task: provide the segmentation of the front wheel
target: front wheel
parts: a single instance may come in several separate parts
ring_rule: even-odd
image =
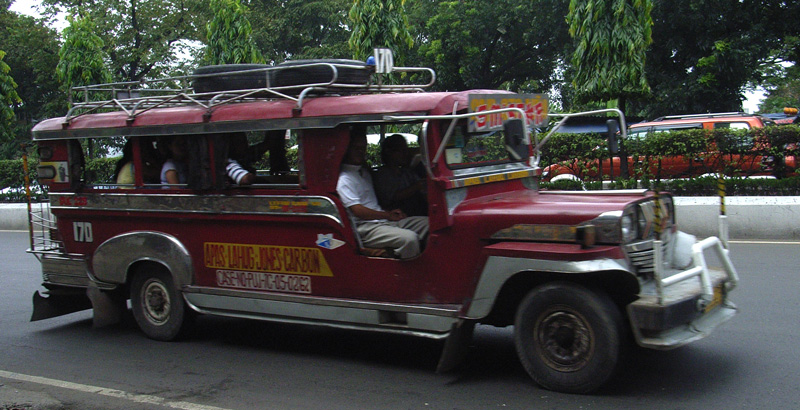
[[[580,285],[569,283],[552,283],[535,288],[524,298],[517,311],[514,336],[516,349],[522,365],[535,382],[547,389],[567,393],[587,393],[596,389],[609,380],[616,370],[620,357],[623,331],[621,314],[616,306],[607,295],[594,292]]]
[[[171,341],[182,335],[189,323],[191,314],[188,310],[181,296],[175,287],[172,277],[165,268],[151,268],[139,272],[134,278],[131,285],[131,304],[134,317],[139,327],[149,338],[164,341]]]

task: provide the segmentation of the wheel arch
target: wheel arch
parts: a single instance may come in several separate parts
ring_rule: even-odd
[[[92,259],[93,275],[96,280],[100,282],[121,285],[127,284],[136,270],[151,263],[157,264],[167,269],[173,277],[176,288],[180,289],[184,285],[193,284],[193,272],[191,255],[185,245],[172,235],[159,232],[145,231],[125,233],[106,240],[95,251]]]
[[[558,282],[566,282],[581,285],[591,290],[599,290],[608,295],[620,309],[624,313],[624,306],[635,300],[635,296],[638,292],[638,281],[635,286],[630,283],[628,272],[618,271],[606,271],[577,274],[523,271],[516,274],[508,279],[500,289],[490,312],[481,322],[501,326],[513,325],[515,315],[518,307],[527,294],[536,287],[549,283]]]
[[[485,266],[475,292],[475,296],[467,312],[467,317],[484,323],[505,326],[513,323],[517,307],[521,301],[533,288],[549,282],[564,281],[579,284],[591,289],[596,289],[608,294],[621,309],[635,299],[640,290],[639,282],[634,273],[628,270],[620,261],[609,259],[589,261],[540,261],[521,258],[490,257]]]

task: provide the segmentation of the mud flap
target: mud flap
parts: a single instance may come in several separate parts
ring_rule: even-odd
[[[92,308],[90,300],[83,289],[53,289],[45,292],[47,297],[44,296],[37,291],[33,295],[33,312],[30,321],[36,321],[55,317]]]
[[[473,334],[475,323],[471,321],[460,320],[453,325],[450,334],[447,338],[436,369],[437,373],[448,372],[458,366],[463,360],[468,350]]]
[[[127,307],[125,299],[120,297],[112,291],[101,291],[93,282],[89,286],[86,290],[86,295],[91,302],[93,310],[93,327],[102,327],[120,323],[122,320],[122,313]]]

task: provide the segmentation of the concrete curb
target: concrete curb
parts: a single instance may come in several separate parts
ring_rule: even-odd
[[[743,196],[745,197],[726,197],[726,211],[730,239],[765,239],[800,240],[800,197],[785,197]],[[676,220],[681,230],[699,237],[717,236],[719,228],[720,200],[716,197],[675,197],[676,215]]]
[[[10,204],[0,204],[0,230],[21,230],[28,231],[27,204],[12,203]]]
[[[800,197],[727,197],[726,202],[726,212],[728,219],[730,239],[757,239],[800,240]],[[676,217],[681,230],[700,238],[718,235],[719,198],[714,197],[675,197]],[[27,230],[26,204],[0,204],[0,230]]]

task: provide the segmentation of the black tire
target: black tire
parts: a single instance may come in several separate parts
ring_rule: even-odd
[[[522,365],[535,382],[547,389],[567,393],[588,393],[600,387],[613,376],[620,362],[624,331],[622,315],[617,307],[607,295],[592,291],[582,286],[570,283],[559,282],[544,285],[534,289],[524,298],[517,311],[514,335],[516,349]]]
[[[172,341],[183,335],[189,326],[193,316],[191,311],[186,305],[182,297],[174,286],[174,282],[169,272],[164,268],[151,267],[140,270],[134,277],[131,284],[131,304],[134,317],[141,330],[151,339],[163,341]]]
[[[297,85],[302,85],[297,88],[303,88],[302,84],[325,83],[332,81],[332,70],[327,66],[313,66],[290,68],[292,67],[316,63],[326,63],[353,66],[358,67],[343,67],[337,66],[337,75],[336,84],[359,85],[365,86],[369,83],[371,72],[363,61],[340,59],[318,59],[316,60],[301,60],[287,61],[278,65],[280,69],[275,71],[274,79],[274,83],[277,87]]]
[[[270,66],[262,64],[229,64],[227,65],[215,65],[200,67],[195,70],[194,75],[199,77],[194,78],[192,85],[196,93],[218,92],[232,90],[258,89],[267,87],[267,76],[272,76],[273,72],[260,70],[259,69],[269,68]],[[247,70],[259,70],[232,74],[225,74],[239,71],[245,71]]]

